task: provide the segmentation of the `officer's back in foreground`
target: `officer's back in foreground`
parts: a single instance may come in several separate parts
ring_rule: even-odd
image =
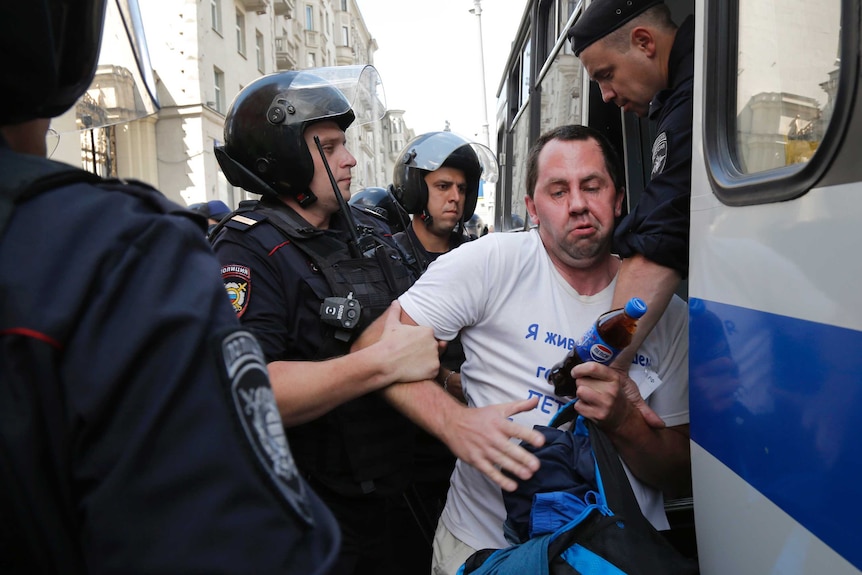
[[[145,185],[103,182],[83,172],[65,174],[64,181],[12,206],[11,197],[20,195],[23,181],[63,166],[43,158],[48,120],[71,107],[94,76],[105,1],[81,2],[72,7],[58,1],[5,2],[0,27],[4,105],[0,112],[0,159],[3,165],[3,209],[12,213],[0,236],[0,294],[0,569],[1,573],[326,573],[338,549],[339,533],[332,517],[299,476],[281,430],[259,345],[237,322],[218,277],[218,265],[203,237],[204,224]]]
[[[374,392],[394,382],[407,382],[434,376],[439,368],[438,346],[430,330],[400,325],[398,307],[391,308],[381,344],[352,354],[347,351],[362,329],[389,308],[391,302],[414,281],[382,220],[346,203],[350,196],[351,170],[357,162],[346,147],[345,129],[365,114],[355,113],[345,95],[329,78],[353,70],[360,75],[377,73],[370,67],[345,67],[275,73],[253,81],[237,95],[226,116],[224,146],[216,149],[216,156],[230,183],[262,196],[261,201],[228,218],[213,235],[214,248],[222,264],[223,281],[241,321],[261,342],[286,430],[300,470],[331,509],[342,527],[343,547],[335,573],[405,573],[391,565],[393,536],[388,530],[388,510],[397,501],[406,482],[412,438],[410,424]]]

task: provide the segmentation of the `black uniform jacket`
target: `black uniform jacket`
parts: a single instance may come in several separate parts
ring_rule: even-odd
[[[669,60],[670,88],[657,94],[651,103],[649,116],[652,121],[657,121],[657,135],[653,143],[651,179],[633,210],[624,218],[615,233],[615,248],[622,257],[630,257],[638,252],[658,264],[677,270],[684,279],[688,273],[688,247],[690,214],[692,134],[694,54],[694,17],[689,17],[678,29]]]
[[[117,184],[112,189],[81,183],[42,193],[18,206],[0,241],[0,489],[0,573],[326,573],[338,550],[339,532],[330,513],[298,475],[280,425],[259,346],[237,320],[220,281],[218,263],[204,237],[204,224],[151,189]]]
[[[240,320],[260,341],[267,362],[282,360],[322,360],[347,353],[350,341],[399,295],[400,291],[380,294],[379,285],[376,293],[381,304],[373,311],[363,302],[362,321],[339,342],[334,334],[336,330],[321,319],[321,306],[326,298],[335,295],[319,265],[296,244],[313,240],[290,237],[277,228],[278,217],[290,218],[300,236],[325,237],[324,246],[335,246],[332,258],[347,253],[349,238],[347,219],[340,212],[332,215],[328,229],[313,228],[296,213],[277,199],[266,198],[250,211],[237,213],[215,237],[212,243],[221,263],[224,285]],[[400,492],[406,480],[413,426],[378,394],[368,394],[337,406],[319,418],[286,430],[300,470],[315,482],[348,497],[387,496]],[[402,261],[388,228],[377,219],[356,208],[350,207],[355,223],[370,230],[385,244],[394,273],[398,276],[402,290],[406,290],[415,278]],[[370,292],[369,286],[362,286],[362,274],[355,274],[357,296]]]

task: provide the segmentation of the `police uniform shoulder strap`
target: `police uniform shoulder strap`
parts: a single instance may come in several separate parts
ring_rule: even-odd
[[[268,207],[259,207],[255,212],[263,215],[266,220],[288,238],[320,268],[328,267],[333,262],[342,260],[348,252],[345,243],[321,230],[317,229],[302,221],[296,220],[284,211]]]
[[[70,184],[80,182],[96,183],[102,181],[99,176],[63,163],[28,154],[21,154],[0,146],[0,173],[3,177],[0,181],[0,235],[5,228],[16,205],[43,192]]]

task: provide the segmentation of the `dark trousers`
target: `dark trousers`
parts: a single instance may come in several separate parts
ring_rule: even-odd
[[[445,504],[449,483],[447,479],[445,482],[416,482],[411,484],[400,501],[394,505],[392,520],[397,545],[394,550],[395,560],[400,572],[406,575],[420,574],[427,575],[431,569],[433,536],[441,513]]]
[[[398,544],[395,551],[396,561],[401,573],[408,575],[418,574],[427,575],[431,568],[433,538],[439,518],[445,505],[449,486],[449,481],[455,462],[455,458],[445,445],[423,431],[417,432],[412,471],[412,481],[405,492],[403,497],[395,502],[393,514],[394,533]]]
[[[312,479],[310,482],[314,490],[321,498],[336,518],[342,533],[342,546],[338,561],[329,575],[408,575],[396,565],[392,547],[398,544],[392,538],[393,498],[386,498],[367,496],[348,497],[333,492]]]

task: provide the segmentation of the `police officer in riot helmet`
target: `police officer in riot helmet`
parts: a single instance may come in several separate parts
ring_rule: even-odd
[[[474,213],[465,223],[465,232],[472,238],[477,238],[481,235],[484,225],[484,223],[481,217]]]
[[[394,198],[390,190],[382,187],[366,187],[351,195],[348,203],[361,208],[386,222],[389,226],[393,234],[404,231],[410,220],[410,216]]]
[[[415,272],[421,274],[434,260],[465,242],[477,238],[479,234],[468,234],[465,223],[479,217],[474,213],[477,203],[481,179],[496,181],[497,164],[490,150],[451,132],[444,131],[423,134],[411,140],[400,153],[395,162],[392,188],[395,196],[408,212],[414,215],[409,227],[394,236],[406,253],[413,254]],[[393,520],[400,525],[401,543],[396,552],[409,573],[427,571],[431,561],[431,540],[444,505],[455,458],[444,444],[426,432],[418,432],[414,456],[413,479],[405,497],[405,504],[393,512]],[[441,368],[436,381],[459,400],[465,400],[460,386],[460,367],[464,360],[463,348],[459,338],[454,338],[447,346],[441,358]]]
[[[388,509],[400,498],[406,483],[414,427],[374,392],[394,382],[407,382],[434,377],[439,368],[438,347],[431,331],[399,324],[400,308],[389,304],[414,281],[384,221],[349,203],[351,170],[357,162],[346,146],[346,130],[363,111],[352,109],[347,94],[373,83],[377,71],[367,65],[274,73],[252,82],[239,93],[226,114],[224,146],[216,149],[217,158],[229,182],[262,196],[260,202],[244,205],[213,234],[213,247],[221,263],[224,284],[240,321],[260,339],[286,432],[299,469],[335,514],[343,532],[342,550],[334,574],[399,573],[390,550],[394,535],[387,528]],[[359,331],[384,312],[387,316],[383,345],[348,353]],[[357,101],[373,99],[374,90]],[[343,76],[355,74],[352,85]]]
[[[518,214],[512,213],[510,218],[511,224],[511,231],[526,231],[527,228],[525,222],[524,218]]]
[[[482,181],[495,182],[498,174],[498,167],[492,152],[485,146],[472,142],[452,132],[443,131],[423,134],[409,141],[395,161],[392,184],[394,195],[409,213],[414,214],[413,222],[398,240],[416,253],[419,268],[422,272],[435,258],[459,245],[465,240],[464,225],[474,214]]]
[[[103,22],[117,4],[103,0],[4,2],[0,22],[0,87],[4,99],[0,114],[0,267],[15,272],[0,274],[0,469],[0,573],[21,573],[327,573],[337,557],[339,534],[335,520],[299,474],[278,421],[278,411],[259,344],[240,324],[227,301],[212,251],[204,236],[204,220],[144,184],[102,178],[46,157],[45,135],[51,118],[65,114],[88,89],[97,69]],[[105,65],[109,73],[137,70],[145,56],[138,52],[138,61]],[[137,28],[120,31],[135,36],[126,48],[145,46]],[[137,85],[139,100],[156,92]]]

